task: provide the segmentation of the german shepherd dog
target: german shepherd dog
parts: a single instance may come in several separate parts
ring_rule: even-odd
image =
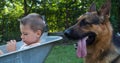
[[[96,12],[96,8],[95,4],[92,4],[89,9],[88,12],[87,12],[79,17],[77,20],[78,22],[74,25],[67,29],[66,29],[64,33],[66,37],[69,37],[67,38],[78,40],[77,44],[77,48],[76,52],[77,56],[81,58],[85,58],[85,63],[120,63],[120,52],[117,50],[119,49],[115,44],[112,39],[113,37],[113,31],[110,21],[109,22],[110,14],[111,3],[112,2],[108,1],[103,5],[102,5],[100,9],[97,11]]]

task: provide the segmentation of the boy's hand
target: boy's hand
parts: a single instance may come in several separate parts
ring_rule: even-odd
[[[4,54],[3,53],[1,49],[0,51],[0,55]]]
[[[11,41],[7,42],[7,47],[6,48],[8,52],[16,51],[16,40],[9,40]]]

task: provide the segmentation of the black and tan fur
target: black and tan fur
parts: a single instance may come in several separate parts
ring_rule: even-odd
[[[66,30],[65,31],[65,35],[69,38],[75,39],[79,40],[77,39],[82,39],[83,37],[88,36],[87,43],[87,56],[85,58],[85,63],[120,63],[120,57],[119,53],[115,52],[117,51],[116,45],[115,47],[115,43],[114,45],[112,41],[113,33],[113,29],[109,20],[110,16],[111,1],[110,3],[110,1],[106,1],[108,2],[106,3],[97,11],[96,12],[95,4],[92,4],[89,10],[89,11],[82,15],[77,19],[78,22],[74,25]]]

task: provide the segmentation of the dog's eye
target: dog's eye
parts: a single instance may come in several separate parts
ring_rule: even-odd
[[[79,25],[81,26],[85,26],[85,25],[89,24],[84,18],[80,23]]]

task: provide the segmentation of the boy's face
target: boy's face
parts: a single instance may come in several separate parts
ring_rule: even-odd
[[[39,30],[35,32],[31,29],[29,25],[22,25],[21,23],[20,27],[21,35],[22,42],[23,41],[28,45],[39,42],[41,33],[41,31]]]

